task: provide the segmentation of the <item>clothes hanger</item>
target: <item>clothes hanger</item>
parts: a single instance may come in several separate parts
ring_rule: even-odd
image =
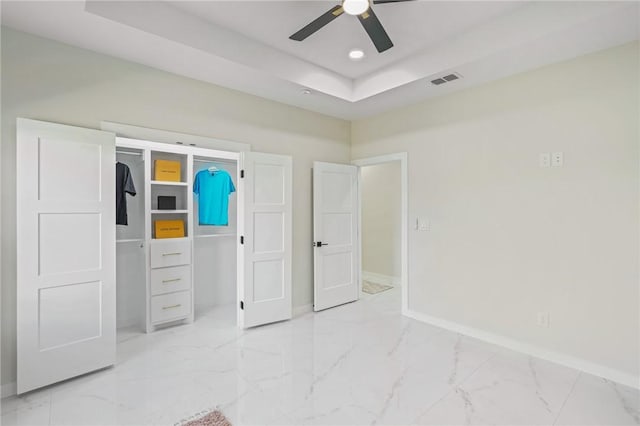
[[[209,172],[214,173],[220,170],[215,166],[210,166],[208,169]]]

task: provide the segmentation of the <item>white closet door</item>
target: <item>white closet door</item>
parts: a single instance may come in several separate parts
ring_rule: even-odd
[[[17,130],[17,392],[22,393],[114,364],[115,356],[115,134],[104,132],[18,118]]]
[[[314,162],[313,174],[314,268],[314,310],[318,311],[354,301],[358,299],[357,264],[357,212],[358,204],[357,181],[357,167],[350,165]]]
[[[292,268],[292,158],[287,156],[249,152],[244,152],[242,156],[242,168],[245,176],[241,180],[240,194],[242,195],[243,223],[241,234],[244,240],[240,250],[239,265],[240,299],[242,308],[239,312],[240,326],[250,327],[288,319],[292,316],[291,284]]]

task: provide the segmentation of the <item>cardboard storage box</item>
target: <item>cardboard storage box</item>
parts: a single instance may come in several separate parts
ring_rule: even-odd
[[[185,236],[184,225],[184,220],[157,220],[154,222],[155,230],[155,239],[170,238],[180,238]]]
[[[155,160],[155,167],[154,180],[161,181],[181,182],[181,164],[179,161],[161,160]]]

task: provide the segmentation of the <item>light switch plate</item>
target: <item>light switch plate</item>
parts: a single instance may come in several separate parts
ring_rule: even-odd
[[[416,218],[416,229],[419,231],[426,231],[430,230],[430,226],[429,221],[427,218],[418,218],[420,217]]]
[[[550,153],[540,153],[539,156],[539,166],[542,168],[546,168],[551,166],[551,157]]]

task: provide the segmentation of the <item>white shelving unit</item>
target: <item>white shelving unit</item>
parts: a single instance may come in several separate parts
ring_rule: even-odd
[[[120,243],[138,241],[144,250],[146,283],[145,288],[145,312],[144,327],[146,332],[152,332],[161,327],[181,322],[192,322],[194,318],[194,276],[194,238],[226,236],[231,237],[235,236],[235,226],[228,232],[203,235],[197,235],[201,228],[193,223],[197,220],[192,192],[194,172],[194,163],[219,162],[233,164],[235,171],[241,154],[180,145],[176,145],[124,138],[117,138],[117,148],[141,154],[144,165],[144,182],[135,182],[144,198],[144,238],[138,240],[131,238],[121,239]],[[155,159],[178,161],[181,165],[180,182],[155,180]],[[156,238],[153,223],[157,220],[180,220],[184,222],[185,236],[180,238]],[[175,196],[177,209],[173,210],[162,210],[157,208],[157,196]],[[237,222],[237,217],[233,217],[233,224]],[[237,215],[235,210],[229,214]]]

